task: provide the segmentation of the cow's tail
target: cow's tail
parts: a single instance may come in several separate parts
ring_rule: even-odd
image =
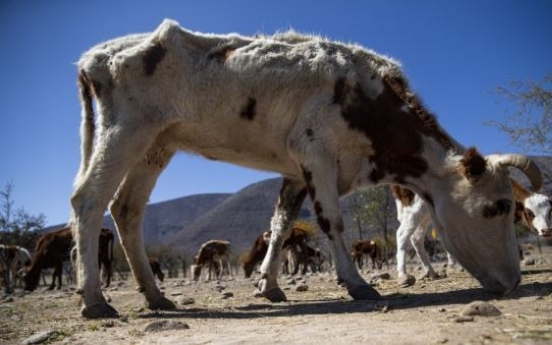
[[[81,125],[80,129],[81,141],[81,162],[78,174],[75,183],[77,186],[81,179],[87,172],[92,154],[95,134],[95,121],[93,101],[93,88],[92,81],[88,78],[86,73],[84,70],[80,70],[78,80],[78,84],[80,96],[81,108]]]

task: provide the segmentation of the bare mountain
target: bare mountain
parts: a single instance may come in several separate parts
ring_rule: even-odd
[[[149,245],[166,244],[177,248],[184,253],[191,255],[195,254],[197,250],[205,241],[213,239],[224,239],[229,240],[235,253],[249,249],[257,235],[268,229],[281,186],[282,178],[275,178],[252,184],[233,194],[199,194],[148,205],[146,211],[144,223],[145,242]],[[540,167],[544,175],[545,187],[541,192],[548,195],[552,195],[552,157],[532,157]],[[344,238],[347,243],[358,237],[355,231],[355,225],[348,206],[348,196],[341,200],[345,229]],[[300,213],[300,218],[315,222],[315,218],[310,201],[307,200]],[[513,177],[522,182],[526,186],[530,186],[526,178],[518,169],[511,169]],[[113,223],[110,216],[105,216],[104,225],[114,229]],[[326,242],[325,236],[321,235],[319,244],[324,246]],[[393,218],[391,226],[394,229],[398,225]],[[63,226],[59,225],[47,228],[48,231]]]

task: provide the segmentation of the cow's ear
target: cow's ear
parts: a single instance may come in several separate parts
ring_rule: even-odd
[[[486,170],[487,163],[485,159],[475,148],[471,147],[464,154],[461,160],[461,172],[467,180],[468,179],[471,183],[474,183],[482,177]]]
[[[522,220],[523,218],[524,206],[522,202],[516,201],[515,214],[514,222],[516,223]]]

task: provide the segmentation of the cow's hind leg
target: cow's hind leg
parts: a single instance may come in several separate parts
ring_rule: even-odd
[[[77,178],[75,190],[71,198],[73,212],[72,229],[77,248],[77,261],[78,292],[82,295],[83,305],[80,313],[87,318],[114,317],[118,315],[116,310],[107,303],[101,291],[98,256],[99,240],[103,216],[109,202],[112,198],[121,182],[132,166],[145,157],[146,152],[158,134],[153,125],[136,128],[129,123],[123,124],[112,124],[117,130],[104,129],[100,131],[96,141],[95,151],[85,172]],[[129,209],[123,208],[120,210],[134,211]]]
[[[306,196],[306,189],[303,181],[284,178],[278,201],[274,215],[271,221],[271,230],[272,232],[267,252],[261,266],[261,279],[258,285],[262,294],[268,299],[273,302],[277,302],[286,301],[286,297],[282,290],[278,286],[277,279],[280,263],[280,256],[283,243],[290,233],[292,228],[292,224],[297,217],[299,211]]]
[[[146,156],[136,164],[126,176],[110,206],[110,212],[115,222],[122,246],[131,269],[138,291],[144,294],[146,301],[146,307],[152,310],[171,310],[176,308],[175,304],[163,296],[155,282],[155,277],[149,265],[143,241],[142,226],[143,216],[148,199],[158,177],[173,156],[175,151],[157,143],[148,152]]]

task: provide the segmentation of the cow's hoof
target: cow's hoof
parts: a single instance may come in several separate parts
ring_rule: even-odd
[[[369,285],[359,285],[352,288],[348,289],[348,292],[351,297],[355,300],[381,300],[383,299],[379,293]]]
[[[263,296],[272,302],[283,302],[287,301],[286,295],[284,293],[280,288],[275,288],[268,291],[266,291],[262,292]]]
[[[398,279],[397,284],[400,287],[404,288],[409,287],[415,284],[416,280],[415,276],[407,275],[400,278]]]
[[[148,309],[153,310],[174,310],[176,309],[176,305],[170,300],[162,296],[161,297],[152,302],[146,302],[146,305]]]
[[[106,303],[101,303],[88,306],[84,306],[81,310],[81,315],[86,318],[90,319],[103,318],[115,318],[120,317],[118,313],[113,307]]]

